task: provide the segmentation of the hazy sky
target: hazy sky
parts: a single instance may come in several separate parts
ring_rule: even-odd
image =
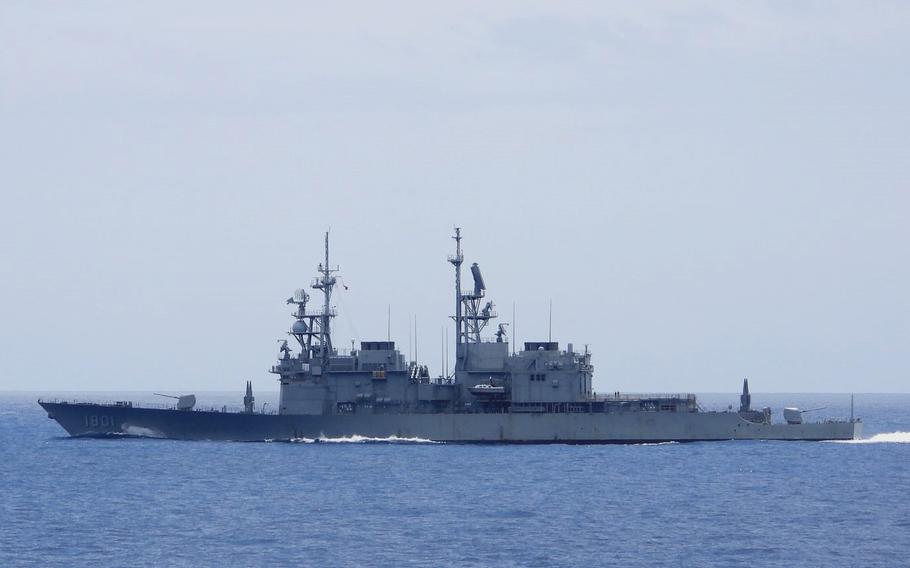
[[[391,303],[393,340],[408,351],[409,318],[417,314],[421,359],[439,373],[442,330],[453,310],[451,227],[463,226],[467,262],[479,262],[504,322],[516,303],[518,341],[546,339],[548,301],[553,299],[553,339],[593,349],[596,390],[735,391],[748,376],[755,391],[910,391],[910,227],[910,2],[692,2],[687,3],[381,2],[4,2],[0,5],[0,389],[230,390],[278,388],[268,369],[292,320],[285,298],[310,282],[322,253],[322,233],[331,226],[334,256],[350,289],[337,296],[336,344],[386,338],[386,311]]]

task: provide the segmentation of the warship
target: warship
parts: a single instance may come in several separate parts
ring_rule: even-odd
[[[281,341],[277,362],[270,370],[281,384],[278,409],[256,408],[251,382],[247,382],[242,410],[197,408],[194,394],[177,396],[174,405],[164,407],[121,401],[111,403],[38,400],[48,415],[73,437],[137,436],[188,440],[283,441],[348,439],[415,440],[467,443],[644,443],[745,440],[851,440],[862,436],[862,422],[851,414],[849,419],[814,422],[804,420],[805,409],[784,408],[782,421],[773,419],[771,408],[752,409],[748,380],[744,380],[738,410],[709,411],[701,408],[695,394],[597,394],[593,389],[592,352],[567,344],[563,350],[556,341],[527,341],[520,350],[512,350],[506,323],[498,324],[490,337],[482,333],[497,316],[477,262],[470,265],[471,286],[462,287],[463,258],[461,229],[454,229],[455,253],[447,258],[454,268],[454,370],[431,377],[427,366],[404,356],[392,340],[359,342],[361,347],[342,353],[332,341],[333,320],[337,314],[332,302],[339,267],[330,266],[329,236],[326,232],[324,257],[310,288],[323,297],[314,309],[307,289],[297,289],[286,302],[295,307],[289,334],[297,346]]]

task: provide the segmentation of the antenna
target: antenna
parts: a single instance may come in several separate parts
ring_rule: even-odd
[[[516,327],[515,320],[516,322],[516,304],[513,300],[512,313],[512,347],[511,352],[512,350],[512,355],[515,355],[515,347],[517,342]]]
[[[446,326],[445,331],[445,342],[444,346],[445,352],[445,375],[447,379],[449,374],[448,360],[449,362],[448,341],[448,329]]]
[[[855,395],[851,394],[851,403],[850,407],[851,411],[850,419],[851,423],[855,421],[854,416],[854,396]]]
[[[330,321],[335,315],[331,308],[331,295],[337,279],[333,274],[338,272],[338,267],[332,268],[330,264],[329,247],[329,231],[325,232],[325,253],[324,264],[320,263],[317,268],[320,275],[312,284],[312,288],[321,290],[324,296],[323,309],[319,317],[319,351],[324,364],[332,351]]]
[[[548,338],[548,342],[552,342],[552,299],[550,299],[549,304],[549,319]]]
[[[296,320],[291,327],[290,334],[299,342],[301,349],[300,357],[307,361],[318,358],[325,363],[330,354],[334,352],[332,345],[331,330],[331,319],[336,317],[336,312],[331,306],[331,296],[335,285],[340,277],[336,275],[339,266],[331,267],[329,253],[329,231],[325,235],[325,253],[324,262],[320,262],[317,267],[318,276],[311,282],[310,287],[323,293],[322,311],[307,311],[306,307],[310,299],[309,295],[302,289],[296,290],[291,298],[287,299],[287,304],[295,304],[297,308],[293,316]],[[285,344],[282,348],[286,358],[290,355]],[[349,321],[349,325],[353,328],[353,324]]]
[[[414,358],[415,362],[419,361],[418,352],[418,343],[417,322],[417,318],[415,314],[414,319]]]
[[[390,341],[391,315],[391,306],[389,303],[388,307],[387,326],[387,341]]]
[[[444,335],[445,331],[445,326],[442,326],[440,331],[441,331],[440,337],[442,342],[440,354],[441,360],[440,374],[444,374],[445,364],[445,339]]]
[[[461,249],[461,231],[460,227],[455,227],[455,236],[453,238],[456,242],[456,254],[448,256],[448,261],[455,267],[455,296],[456,310],[454,318],[456,325],[456,343],[460,345],[462,342],[462,333],[463,327],[462,312],[461,275],[461,266],[463,262],[463,257]],[[456,358],[459,352],[456,349]]]

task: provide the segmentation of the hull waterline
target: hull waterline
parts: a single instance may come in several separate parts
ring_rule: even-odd
[[[363,437],[379,439],[417,439],[443,442],[528,443],[642,443],[741,440],[849,440],[862,438],[862,423],[858,421],[793,424],[772,424],[749,422],[734,412],[651,413],[643,412],[609,413],[406,414],[329,416],[287,415],[141,408],[85,403],[40,402],[41,406],[72,436],[135,436],[187,440],[256,441]]]

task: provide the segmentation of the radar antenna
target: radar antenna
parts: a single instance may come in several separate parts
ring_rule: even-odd
[[[283,359],[289,359],[291,354],[291,350],[288,345],[288,341],[284,339],[278,339],[279,344],[279,352],[282,356]]]
[[[323,293],[323,305],[321,310],[307,310],[307,305],[311,296],[303,289],[296,290],[293,296],[287,300],[287,304],[295,304],[297,308],[296,312],[292,314],[295,319],[289,334],[297,340],[301,347],[301,358],[305,361],[317,359],[324,361],[334,353],[331,337],[331,319],[336,316],[336,312],[331,306],[331,296],[337,280],[335,275],[338,271],[338,266],[332,268],[329,263],[329,233],[325,232],[325,253],[324,262],[319,263],[317,268],[319,275],[311,282],[311,288],[319,290]],[[282,348],[282,352],[289,353]]]
[[[463,293],[461,289],[461,266],[463,259],[461,248],[461,238],[460,228],[456,227],[454,239],[456,240],[456,255],[448,257],[448,261],[455,266],[456,276],[456,313],[454,317],[456,324],[456,344],[481,343],[481,332],[491,320],[497,317],[492,300],[482,305],[486,289],[485,283],[477,263],[473,263],[470,268],[474,284],[472,292]],[[455,353],[459,353],[458,348]]]

